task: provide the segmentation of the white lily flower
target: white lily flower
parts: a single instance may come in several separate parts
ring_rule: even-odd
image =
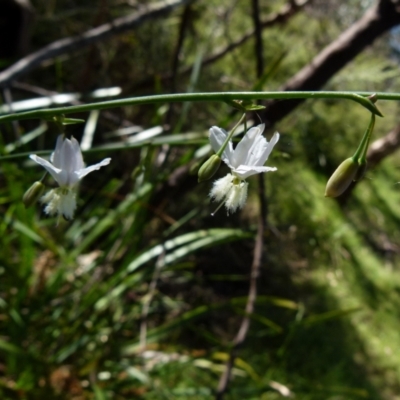
[[[214,182],[213,187],[210,193],[210,197],[218,201],[224,200],[228,213],[244,206],[247,196],[247,191],[248,185],[245,179],[252,175],[264,172],[277,171],[277,167],[268,167],[264,165],[280,136],[276,131],[269,143],[262,134],[266,125],[262,124],[250,129],[234,149],[231,140],[227,145],[221,157],[231,170],[230,174]],[[228,134],[226,131],[215,126],[210,129],[210,142],[213,150],[217,153],[222,146]]]
[[[30,155],[31,159],[46,169],[49,174],[59,183],[59,188],[51,190],[41,198],[41,202],[47,204],[45,208],[45,212],[50,215],[62,215],[67,219],[72,219],[74,211],[76,207],[76,191],[77,185],[81,179],[91,172],[109,164],[112,158],[107,158],[96,164],[85,168],[81,151],[79,144],[75,138],[67,139],[61,134],[57,140],[55,151],[51,156],[50,162],[36,155]]]

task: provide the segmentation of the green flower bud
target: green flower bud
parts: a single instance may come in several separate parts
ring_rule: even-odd
[[[23,196],[23,202],[25,206],[25,207],[29,207],[35,203],[42,195],[45,189],[45,185],[41,182],[40,181],[36,181],[25,193]]]
[[[362,179],[364,176],[367,169],[367,162],[365,159],[364,162],[359,162],[359,167],[354,178],[353,179],[354,181],[358,181]]]
[[[328,181],[326,187],[325,193],[325,197],[336,197],[342,194],[349,186],[355,177],[359,168],[359,164],[352,158],[348,158],[342,162],[332,175]]]
[[[205,162],[203,164],[200,168],[198,172],[198,182],[201,182],[209,179],[216,173],[219,168],[221,163],[221,159],[218,155],[214,154]]]

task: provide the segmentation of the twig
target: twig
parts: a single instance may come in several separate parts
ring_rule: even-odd
[[[386,157],[390,155],[396,151],[400,146],[400,125],[398,125],[386,135],[372,142],[369,148],[367,155],[368,164],[369,168],[376,165],[382,161]]]
[[[163,104],[175,102],[226,102],[232,105],[232,101],[241,100],[294,99],[346,99],[354,101],[364,107],[371,112],[379,116],[383,116],[374,103],[370,101],[367,97],[374,95],[377,100],[400,100],[400,93],[374,92],[323,91],[281,91],[277,92],[209,92],[156,95],[126,98],[72,106],[54,108],[29,111],[4,115],[0,115],[0,123],[16,120],[37,119],[46,119],[51,118],[57,115],[85,112],[95,110],[99,110],[136,105],[155,104]]]
[[[4,88],[3,91],[3,97],[4,101],[8,106],[10,111],[13,112],[13,100],[10,88]],[[19,122],[17,121],[12,121],[12,128],[14,133],[15,139],[15,140],[19,140],[21,136],[20,133],[20,129]]]
[[[172,61],[171,76],[172,76],[171,91],[173,94],[176,90],[176,80],[178,73],[179,66],[179,62],[181,54],[185,36],[188,26],[190,18],[191,10],[190,4],[185,7],[181,18],[181,22],[179,27],[179,31],[178,38],[177,42]]]
[[[255,38],[255,54],[257,63],[256,66],[256,73],[258,79],[262,76],[264,67],[263,52],[262,28],[261,22],[259,17],[260,13],[258,0],[252,0],[252,14],[254,26]]]
[[[374,40],[394,26],[400,24],[400,12],[399,1],[385,0],[379,0],[370,8],[366,12],[358,21],[353,24],[336,39],[325,48],[307,65],[298,72],[286,83],[281,88],[281,90],[288,91],[318,90],[334,75],[368,46],[372,44]],[[303,100],[293,100],[281,102],[273,101],[268,103],[266,109],[261,112],[263,118],[267,126],[271,126],[282,119],[297,107]]]
[[[292,16],[312,0],[299,0],[298,2],[292,1],[287,4],[278,12],[271,15],[260,23],[263,29],[269,27],[279,24],[283,24]],[[202,67],[211,64],[225,56],[252,38],[256,32],[254,28],[246,33],[240,38],[226,46],[224,46],[218,49],[212,54],[202,60]],[[136,89],[140,89],[154,83],[154,76],[137,83],[134,87]],[[194,67],[194,63],[188,66],[183,68],[179,71],[179,75],[189,75]],[[161,81],[167,81],[173,79],[173,75],[169,73],[167,74],[163,74],[160,78]]]
[[[118,18],[109,23],[104,24],[90,30],[78,36],[58,40],[31,54],[23,58],[0,73],[0,87],[5,87],[13,80],[29,72],[44,61],[78,49],[133,28],[147,20],[156,18],[170,12],[177,7],[191,3],[196,0],[164,0],[164,1],[147,6],[136,12],[125,17]]]
[[[34,85],[27,83],[17,81],[12,83],[12,88],[13,88],[42,96],[48,97],[53,96],[60,94],[60,93],[56,91],[50,90]],[[116,124],[124,127],[128,127],[133,125],[131,121],[124,119],[108,110],[104,110],[101,115],[106,119]],[[71,105],[79,105],[84,103],[78,100],[71,100]]]
[[[170,93],[176,93],[176,79],[178,75],[180,58],[184,41],[188,26],[190,16],[191,12],[190,4],[185,7],[183,12],[181,18],[178,35],[178,39],[176,45],[172,59],[171,72],[171,76],[172,76],[170,88]],[[170,126],[174,112],[174,104],[171,104],[168,109],[168,111],[164,121],[164,125]],[[166,160],[166,156],[170,146],[164,145],[162,149],[162,159]]]
[[[224,395],[227,390],[234,362],[237,356],[237,352],[239,348],[245,341],[250,325],[250,315],[254,312],[254,308],[257,295],[257,283],[262,261],[263,249],[263,239],[266,223],[266,211],[267,209],[264,194],[264,187],[261,182],[263,182],[263,178],[260,174],[259,181],[260,216],[258,224],[258,228],[253,256],[253,260],[251,270],[249,290],[245,311],[245,316],[242,321],[237,334],[232,343],[231,351],[223,373],[219,382],[216,394],[216,400],[222,400]]]
[[[216,400],[222,400],[224,395],[228,389],[231,373],[237,353],[239,347],[243,344],[246,339],[250,324],[250,316],[254,311],[255,303],[257,296],[257,283],[262,261],[264,240],[263,240],[267,217],[267,203],[266,199],[264,178],[262,174],[258,174],[258,195],[260,206],[260,214],[257,233],[254,250],[251,271],[249,291],[245,311],[245,316],[242,321],[241,325],[237,334],[233,341],[231,351],[223,373],[219,382],[216,395]],[[258,79],[262,74],[264,69],[262,31],[259,16],[259,0],[252,0],[252,12],[256,35],[255,36],[255,53],[257,62],[256,67],[256,72]]]

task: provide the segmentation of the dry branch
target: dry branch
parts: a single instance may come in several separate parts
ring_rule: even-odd
[[[287,4],[278,12],[272,14],[262,21],[260,26],[264,29],[276,25],[283,24],[307,4],[311,2],[311,0],[301,0],[297,1],[293,0]],[[241,37],[228,45],[220,48],[210,55],[202,60],[202,67],[209,65],[222,58],[254,37],[256,33],[256,29],[250,30]],[[152,84],[154,81],[154,77],[144,79],[144,80],[135,85],[135,89],[140,89]],[[193,64],[183,68],[179,71],[179,75],[186,75],[190,74],[195,64]],[[171,80],[173,76],[171,73],[167,73],[158,78],[163,82]]]
[[[375,141],[371,144],[367,154],[367,157],[369,168],[375,166],[379,163],[386,157],[392,154],[399,149],[400,145],[400,125],[397,125],[393,130],[383,137]]]
[[[368,46],[372,44],[374,40],[394,26],[400,23],[400,0],[379,0],[356,22],[345,31],[341,35],[318,54],[313,60],[290,79],[286,84],[281,87],[281,90],[286,91],[318,90],[334,75]],[[266,124],[270,126],[283,118],[299,105],[304,100],[292,100],[288,101],[273,101],[268,103],[266,108],[263,113]]]
[[[28,73],[44,61],[79,49],[108,38],[114,35],[122,33],[139,25],[147,20],[156,18],[165,15],[180,6],[191,3],[195,0],[164,0],[164,1],[144,7],[140,10],[130,15],[116,19],[108,23],[101,25],[75,37],[66,38],[58,40],[33,53],[21,59],[0,73],[0,87],[8,86],[10,82]]]
[[[257,285],[263,260],[264,246],[264,234],[267,224],[267,202],[264,178],[263,174],[258,174],[258,194],[260,209],[260,213],[258,221],[258,226],[251,269],[249,290],[245,310],[245,315],[241,322],[239,329],[232,343],[232,347],[225,369],[220,378],[218,385],[215,400],[222,400],[228,389],[232,370],[237,354],[239,347],[245,342],[250,326],[250,317],[254,312],[257,295]],[[256,63],[256,74],[258,78],[262,75],[264,68],[262,31],[259,8],[259,0],[252,0],[252,14],[255,31],[255,47],[254,47]]]

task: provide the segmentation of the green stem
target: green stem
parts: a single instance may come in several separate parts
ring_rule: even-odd
[[[374,95],[377,100],[400,100],[400,93],[345,92],[317,91],[307,91],[291,92],[287,92],[232,92],[198,93],[170,94],[128,98],[108,101],[48,109],[30,111],[0,116],[0,122],[7,122],[16,120],[33,119],[43,119],[48,120],[58,115],[84,112],[128,106],[163,103],[184,102],[231,102],[234,100],[246,100],[250,101],[272,99],[347,99],[355,101],[366,108],[375,115],[382,116],[377,106],[366,97]]]
[[[238,122],[231,131],[225,140],[221,147],[216,154],[217,155],[221,158],[222,154],[225,149],[227,145],[231,139],[234,133],[237,128],[243,121],[244,119],[246,122],[246,113],[244,113]],[[245,128],[245,133],[247,130],[245,126]]]
[[[352,158],[355,163],[361,164],[365,161],[371,134],[373,130],[375,122],[375,115],[371,113],[371,117],[369,125],[360,143],[358,148]]]

